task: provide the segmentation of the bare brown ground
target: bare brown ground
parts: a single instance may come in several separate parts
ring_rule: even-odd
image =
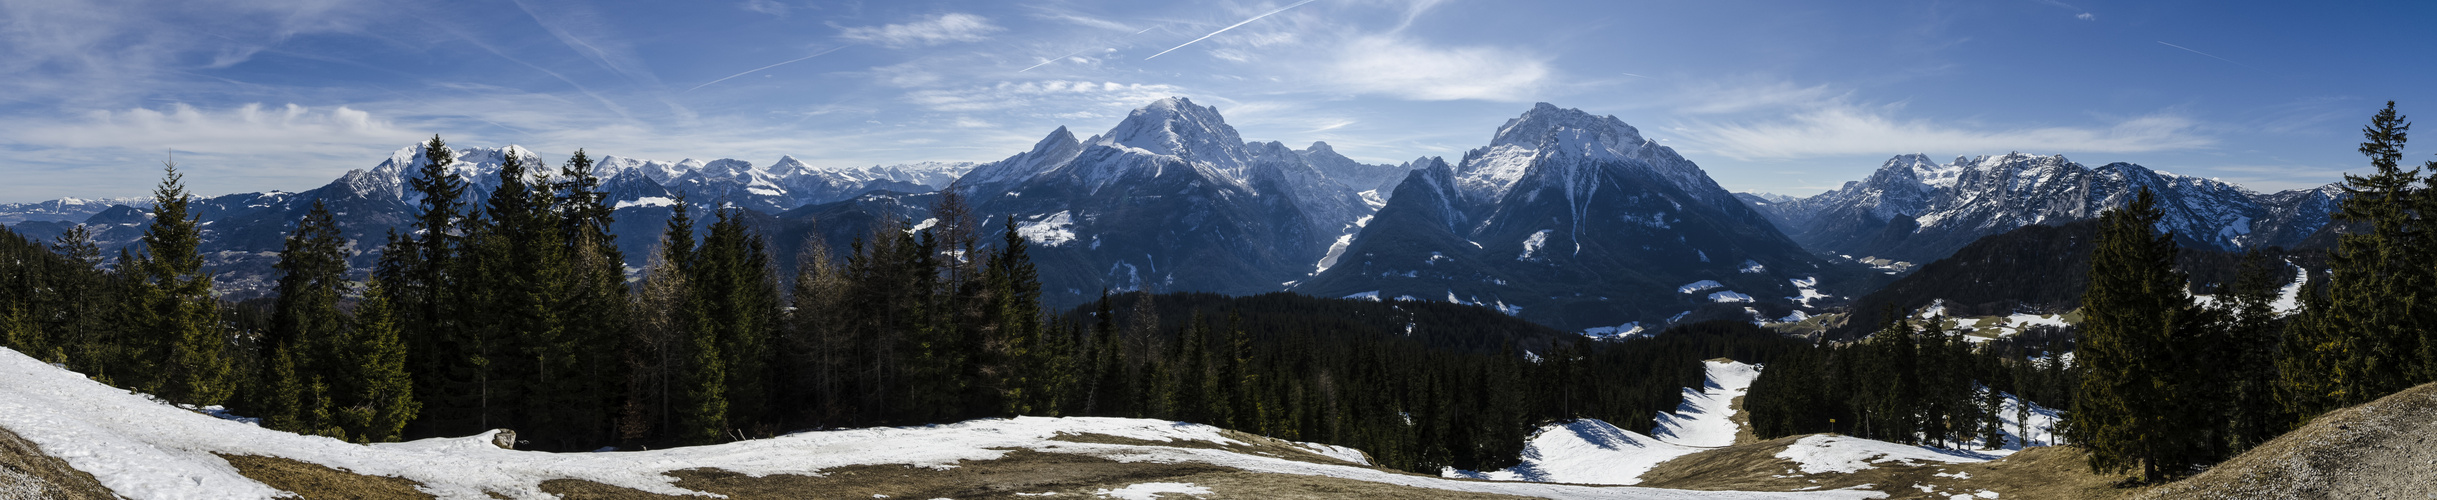
[[[1319,464],[1371,467],[1367,464],[1354,463],[1315,453],[1286,441],[1232,430],[1221,429],[1221,436],[1249,444],[1243,445],[1226,445],[1201,441],[1155,441],[1092,433],[1073,433],[1059,434],[1049,440],[1082,443],[1220,450],[1241,454],[1261,456]]]
[[[1743,411],[1743,404],[1745,397],[1739,396],[1730,401],[1730,420],[1737,425],[1737,432],[1733,444],[1738,445],[1753,444],[1761,441],[1754,432],[1749,420],[1748,413]]]
[[[294,493],[305,499],[417,500],[435,498],[415,489],[419,483],[402,478],[364,475],[320,465],[284,458],[244,455],[216,454],[236,468],[241,475],[274,488]]]
[[[5,429],[0,429],[0,500],[51,500],[97,500],[119,498],[89,474],[70,467],[63,461],[42,453],[36,445]]]
[[[1060,497],[1093,497],[1096,492],[1151,482],[1187,483],[1209,489],[1211,498],[1352,499],[1450,498],[1473,499],[1516,498],[1426,489],[1315,476],[1244,472],[1206,464],[1128,463],[1080,455],[1013,450],[999,460],[961,461],[954,468],[940,469],[895,465],[850,466],[825,470],[819,476],[777,475],[758,477],[710,469],[694,469],[672,472],[679,487],[742,499],[846,498],[907,498],[1022,499],[1055,492]],[[542,489],[570,500],[683,499],[583,481],[562,479],[543,483]]]
[[[1809,491],[1861,487],[1890,494],[1892,498],[1949,498],[1953,495],[1972,495],[1984,490],[1999,493],[2003,499],[2118,499],[2137,491],[2116,488],[2124,478],[2089,474],[2084,453],[2069,447],[2034,448],[1993,462],[1966,464],[1923,463],[1917,466],[1886,462],[1856,473],[1802,474],[1798,463],[1774,456],[1804,436],[1795,436],[1701,452],[1666,462],[1643,475],[1640,486],[1705,490],[1781,491]]]
[[[2141,498],[2180,499],[2184,498],[2301,499],[2437,498],[2437,443],[2430,439],[2437,431],[2437,384],[2425,384],[2361,405],[2330,412],[2297,429],[2190,478],[2157,487]]]

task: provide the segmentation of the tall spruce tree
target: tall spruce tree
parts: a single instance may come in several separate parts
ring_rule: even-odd
[[[340,298],[349,291],[350,285],[346,280],[345,240],[325,204],[317,199],[287,238],[275,269],[284,273],[276,284],[271,326],[261,344],[272,354],[272,369],[259,370],[261,386],[271,391],[255,391],[254,407],[269,411],[263,417],[275,428],[301,433],[328,429],[331,422],[316,414],[325,413],[331,402],[320,399],[321,394],[309,390],[313,380],[325,379],[341,367],[335,365],[335,339],[346,331],[345,318],[339,309]]]
[[[2075,361],[2086,369],[2070,415],[2078,440],[2091,450],[2090,465],[2099,472],[2138,469],[2144,479],[2154,481],[2181,474],[2206,457],[2194,448],[2205,445],[2210,425],[2193,425],[2195,417],[2204,422],[2213,417],[2195,396],[2181,390],[2193,384],[2188,363],[2212,361],[2189,356],[2206,348],[2197,337],[2210,325],[2185,289],[2186,277],[2173,269],[2177,250],[2172,234],[2155,230],[2163,216],[2152,193],[2144,188],[2127,206],[2105,212],[2082,309],[2085,315]]]
[[[134,330],[150,336],[144,359],[159,359],[158,367],[141,387],[167,400],[199,405],[214,405],[225,401],[236,389],[232,364],[225,351],[229,336],[220,323],[217,301],[211,294],[212,277],[204,271],[199,246],[202,239],[197,219],[190,211],[191,195],[187,193],[174,163],[164,162],[164,178],[154,192],[154,219],[140,241],[144,250],[138,266],[141,276],[131,312]]]
[[[2229,452],[2238,453],[2275,437],[2283,432],[2290,419],[2285,416],[2276,396],[2278,371],[2277,358],[2282,342],[2275,305],[2277,290],[2286,279],[2286,264],[2255,250],[2247,253],[2234,281],[2220,297],[2223,310],[2218,313],[2226,322],[2219,362],[2213,365],[2223,386],[2228,418]]]
[[[467,358],[465,345],[456,338],[459,321],[455,309],[465,303],[457,279],[460,273],[466,182],[452,171],[456,156],[437,135],[421,146],[422,155],[406,185],[418,208],[409,233],[391,232],[382,251],[382,259],[376,273],[379,280],[391,287],[389,296],[408,347],[410,372],[414,376],[417,399],[427,402],[427,417],[416,421],[421,432],[433,435],[459,435],[482,431],[461,406],[443,400],[449,394],[448,377]]]
[[[560,340],[566,345],[573,372],[551,390],[567,392],[558,402],[565,439],[588,443],[604,441],[611,434],[609,413],[619,402],[618,380],[621,337],[631,320],[624,258],[608,228],[614,221],[614,211],[594,172],[594,161],[580,148],[562,164],[555,186],[557,217],[561,223],[560,252],[565,253],[565,282],[558,287],[561,330]]]
[[[376,280],[367,286],[363,300],[358,303],[347,333],[336,350],[332,388],[337,425],[346,439],[356,442],[391,442],[401,440],[404,427],[421,412],[422,403],[416,399],[407,363],[408,354],[395,308],[385,283]]]

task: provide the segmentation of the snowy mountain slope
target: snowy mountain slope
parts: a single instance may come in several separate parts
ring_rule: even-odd
[[[1280,142],[1245,142],[1216,109],[1181,98],[1167,98],[1134,111],[1106,132],[1079,140],[1065,127],[1058,128],[1027,151],[981,166],[946,189],[967,197],[980,213],[992,219],[986,231],[1001,232],[997,219],[1013,216],[1035,245],[1031,252],[1044,280],[1045,303],[1062,308],[1088,300],[1102,290],[1206,291],[1233,294],[1266,293],[1307,277],[1333,246],[1375,210],[1361,194],[1309,159],[1333,157],[1290,149]]]
[[[266,456],[343,469],[354,474],[396,477],[419,483],[421,491],[443,498],[554,498],[541,487],[546,480],[569,479],[666,495],[697,495],[701,492],[678,486],[672,471],[710,469],[760,477],[782,474],[813,476],[825,470],[862,465],[904,464],[920,471],[1009,458],[1020,452],[1078,455],[1128,463],[1205,464],[1243,473],[1342,479],[1337,488],[1406,488],[1558,498],[1667,499],[1758,498],[1819,498],[1818,494],[1691,491],[1641,488],[1470,482],[1395,473],[1361,466],[1359,451],[1330,446],[1282,442],[1229,433],[1213,427],[1155,420],[1102,418],[1043,418],[989,419],[946,425],[809,432],[716,445],[629,452],[551,453],[502,449],[491,444],[494,433],[369,446],[275,431],[175,407],[85,379],[82,375],[38,362],[12,350],[0,349],[0,426],[37,445],[41,451],[91,475],[112,492],[131,499],[268,499],[285,494],[239,472],[216,454]],[[1143,444],[1110,444],[1058,438],[1062,436],[1106,436]],[[1300,453],[1310,458],[1293,460],[1235,450],[1264,447],[1269,454]],[[1863,492],[1836,492],[1828,498],[1871,498]],[[1130,481],[1108,478],[1114,490]]]
[[[1374,217],[1349,243],[1334,265],[1293,290],[1320,296],[1340,296],[1375,291],[1382,297],[1404,297],[1490,305],[1548,325],[1575,330],[1636,322],[1656,326],[1685,311],[1705,309],[1706,299],[1676,293],[1680,284],[1715,279],[1754,297],[1796,296],[1788,281],[1818,273],[1824,265],[1781,234],[1765,217],[1714,183],[1697,166],[1618,120],[1542,103],[1498,129],[1489,146],[1473,150],[1456,166],[1436,159],[1421,160]],[[1785,315],[1786,302],[1770,301],[1773,315]],[[1715,314],[1693,314],[1683,319],[1709,319]]]
[[[1325,142],[1315,142],[1304,149],[1294,151],[1311,165],[1332,179],[1358,191],[1375,191],[1383,197],[1394,190],[1396,184],[1401,182],[1407,173],[1419,166],[1408,163],[1404,165],[1372,164],[1363,164],[1337,153],[1333,147]]]
[[[2333,186],[2263,195],[2223,181],[2176,175],[2122,162],[2090,168],[2058,156],[2013,154],[1960,158],[1941,166],[1920,153],[1894,157],[1864,179],[1812,197],[1768,203],[1751,203],[1806,248],[1817,252],[1924,262],[1941,258],[1973,240],[2027,225],[2056,224],[2095,217],[2108,208],[2123,205],[2143,187],[2156,192],[2166,213],[2164,225],[2188,245],[2232,251],[2255,247],[2296,245],[2325,225],[2341,191]]]
[[[13,225],[29,221],[53,221],[72,222],[80,221],[118,205],[144,206],[150,203],[150,198],[115,198],[83,199],[71,197],[39,202],[0,204],[0,225]]]
[[[596,161],[595,171],[618,214],[620,245],[632,266],[642,266],[676,197],[685,196],[699,208],[725,202],[751,209],[764,218],[794,208],[845,201],[872,191],[920,193],[940,189],[973,168],[973,164],[930,162],[904,165],[819,169],[787,156],[767,168],[734,159],[671,162],[607,156]],[[397,149],[374,168],[349,171],[325,186],[300,192],[275,191],[196,198],[192,211],[203,223],[203,248],[218,291],[238,299],[266,293],[282,240],[315,201],[326,203],[350,244],[351,265],[360,271],[370,268],[386,233],[392,229],[406,230],[421,198],[405,186],[424,164],[423,143]],[[48,240],[81,223],[92,228],[105,255],[138,241],[148,220],[149,199],[116,201],[125,203],[97,208],[98,201],[69,199],[21,206],[0,205],[0,221],[10,216],[31,217],[10,229],[30,237]],[[513,145],[501,147],[453,147],[451,172],[467,182],[466,200],[477,207],[498,184],[497,174],[507,155],[516,155],[537,172],[555,174],[558,168],[530,150]],[[83,213],[72,220],[46,220]]]

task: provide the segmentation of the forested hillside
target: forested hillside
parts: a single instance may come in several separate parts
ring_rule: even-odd
[[[1015,415],[1148,417],[1207,423],[1269,436],[1361,447],[1383,466],[1434,473],[1444,467],[1484,470],[1512,466],[1527,434],[1543,422],[1590,417],[1642,428],[1703,378],[1699,360],[1722,357],[1764,362],[1806,344],[1738,323],[1699,324],[1624,342],[1593,342],[1476,306],[1431,302],[1322,299],[1283,293],[1254,296],[1116,294],[1064,313],[1044,310],[1025,238],[1008,229],[1000,241],[979,242],[983,222],[953,193],[930,198],[930,225],[901,220],[853,221],[869,229],[832,254],[824,233],[807,233],[799,255],[779,256],[739,210],[676,203],[640,281],[623,280],[610,229],[619,227],[579,152],[554,175],[511,159],[483,203],[466,205],[445,157],[429,158],[408,187],[424,194],[413,232],[389,235],[377,273],[366,283],[347,280],[344,249],[375,244],[344,239],[326,209],[297,221],[279,258],[277,296],[238,303],[212,298],[194,243],[196,220],[180,211],[190,199],[173,165],[155,196],[160,213],[136,251],[105,260],[73,234],[50,246],[10,234],[0,237],[4,345],[116,385],[196,406],[220,405],[276,429],[368,443],[516,428],[523,447],[566,451],[717,443],[808,429],[939,423]]]

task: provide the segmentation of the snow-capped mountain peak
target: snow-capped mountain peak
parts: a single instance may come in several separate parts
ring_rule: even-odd
[[[1977,238],[2028,225],[2057,224],[2096,217],[2106,209],[2120,206],[2144,187],[2156,193],[2166,217],[2162,224],[2188,243],[2229,251],[2259,246],[2295,244],[2324,225],[2331,201],[2292,192],[2265,195],[2219,180],[2182,176],[2121,162],[2090,168],[2059,155],[2008,154],[1963,156],[1943,166],[1929,162],[1924,154],[1894,156],[1866,178],[1816,196],[1761,206],[1779,226],[1812,251],[1881,257],[1924,262],[1941,258]]]
[[[1248,160],[1243,141],[1235,129],[1226,124],[1215,108],[1196,105],[1186,98],[1171,96],[1131,112],[1127,118],[1094,141],[1094,145],[1136,149],[1157,155],[1176,157],[1189,162],[1209,164],[1224,169],[1241,166]]]
[[[1574,168],[1618,164],[1646,169],[1705,201],[1732,203],[1732,196],[1716,186],[1699,167],[1668,148],[1641,136],[1638,130],[1613,116],[1598,116],[1578,109],[1562,108],[1540,102],[1530,110],[1500,127],[1489,145],[1468,152],[1456,169],[1456,180],[1467,200],[1490,201],[1503,196],[1533,169],[1545,163]],[[1570,172],[1550,172],[1556,178],[1575,178]]]

